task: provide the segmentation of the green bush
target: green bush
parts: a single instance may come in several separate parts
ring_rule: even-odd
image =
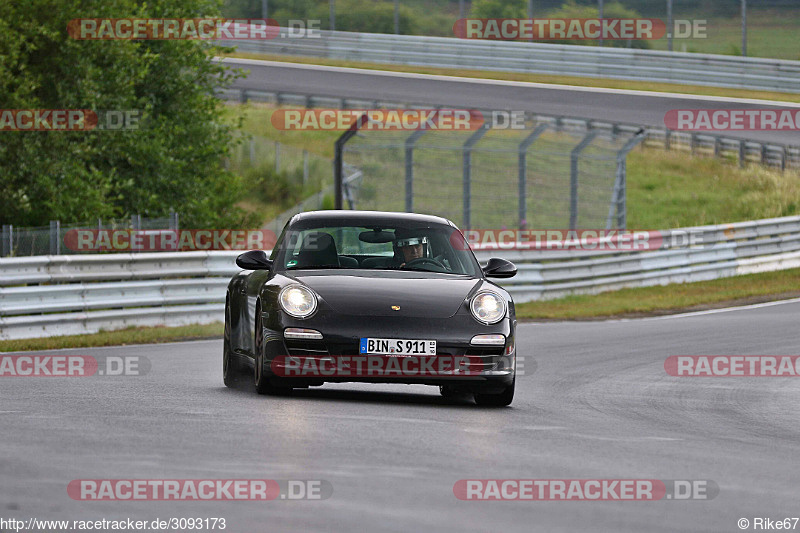
[[[279,205],[284,208],[290,207],[300,202],[303,198],[304,194],[302,180],[302,168],[298,174],[297,170],[275,172],[273,161],[267,161],[262,164],[246,168],[242,173],[245,189],[249,195],[253,196],[263,203]]]

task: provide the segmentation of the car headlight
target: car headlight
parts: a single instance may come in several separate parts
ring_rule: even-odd
[[[295,284],[284,287],[279,294],[278,299],[282,309],[289,315],[295,318],[303,319],[308,317],[314,313],[317,307],[317,298],[314,292],[302,285]]]
[[[495,293],[488,291],[483,291],[476,294],[472,299],[470,306],[471,312],[475,319],[485,324],[493,324],[503,319],[506,313],[505,300]]]

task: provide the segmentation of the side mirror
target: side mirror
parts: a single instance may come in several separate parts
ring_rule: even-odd
[[[503,278],[510,278],[516,275],[517,269],[514,264],[507,260],[499,258],[491,258],[486,266],[482,268],[483,272],[486,277]]]
[[[239,255],[236,260],[236,265],[245,270],[268,270],[272,268],[273,262],[269,259],[264,251],[260,250],[252,250]]]

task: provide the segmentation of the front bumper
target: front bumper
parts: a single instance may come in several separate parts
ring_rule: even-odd
[[[264,330],[264,371],[276,384],[302,387],[347,382],[446,385],[455,390],[489,393],[502,391],[514,382],[516,355],[514,347],[514,329],[507,318],[499,323],[489,326],[479,324],[470,316],[456,316],[445,319],[424,319],[408,317],[356,317],[352,316],[316,317],[311,320],[286,322]],[[343,359],[364,358],[359,352],[359,340],[363,337],[414,339],[436,339],[437,345],[436,362],[453,362],[459,369],[445,373],[392,372],[382,375],[354,372],[322,372],[312,375],[287,372],[287,367],[297,369],[299,365],[317,362],[320,368],[338,368]],[[284,339],[283,330],[288,327],[320,330],[324,339]],[[478,334],[503,334],[506,338],[505,346],[472,346],[469,339]],[[368,356],[372,358],[384,358],[386,363],[397,363],[405,358],[394,356],[395,361],[389,361],[390,356]]]

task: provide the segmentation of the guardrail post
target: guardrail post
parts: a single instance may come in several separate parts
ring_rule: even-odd
[[[463,194],[463,215],[462,228],[470,229],[471,217],[471,154],[473,146],[483,137],[488,130],[490,126],[488,122],[484,121],[483,125],[469,137],[462,147]]]
[[[533,143],[550,125],[545,123],[538,126],[519,144],[518,151],[518,216],[520,229],[524,229],[527,224],[527,151]]]
[[[588,132],[576,147],[571,151],[570,178],[570,221],[569,229],[576,229],[577,225],[578,211],[578,159],[580,154],[594,139],[600,133],[596,130]]]
[[[280,150],[281,146],[280,142],[276,141],[275,142],[275,172],[278,173],[280,172]]]
[[[418,139],[426,133],[427,129],[418,129],[411,134],[405,141],[405,212],[413,212],[413,155],[414,147]]]
[[[0,244],[0,257],[7,257],[13,255],[13,225],[4,224],[2,227],[2,238]]]
[[[247,103],[248,100],[247,91],[246,89],[241,89],[240,92],[240,103],[244,104]]]
[[[719,136],[715,136],[714,141],[714,155],[715,157],[719,157],[721,152],[721,140]]]
[[[762,142],[761,147],[761,163],[764,164],[767,162],[767,154],[768,148],[766,144]]]
[[[665,132],[664,145],[665,150],[669,151],[670,149],[671,151],[671,130],[666,128]]]
[[[49,251],[50,255],[60,255],[60,220],[51,221],[50,220],[49,243]]]
[[[692,155],[695,155],[696,151],[697,137],[695,132],[690,133],[690,150]]]
[[[786,146],[782,146],[781,153],[781,171],[784,172],[786,168],[787,152]]]

